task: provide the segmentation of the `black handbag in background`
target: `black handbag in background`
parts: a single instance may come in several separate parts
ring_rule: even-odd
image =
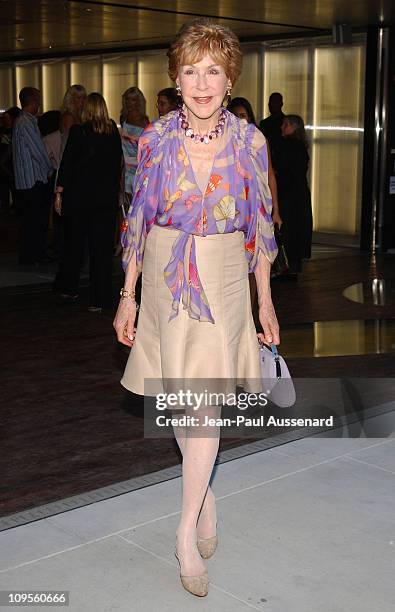
[[[278,249],[278,253],[272,265],[272,275],[280,275],[289,270],[289,264],[288,259],[284,245],[283,232],[283,224],[280,229],[276,224],[274,227],[274,234]]]

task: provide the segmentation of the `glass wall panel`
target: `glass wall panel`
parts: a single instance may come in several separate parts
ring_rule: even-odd
[[[111,58],[104,57],[103,64],[103,94],[106,100],[108,107],[110,116],[118,123],[122,104],[121,98],[124,91],[130,87],[137,85],[137,81],[136,56],[118,56]]]
[[[18,95],[20,90],[24,87],[34,87],[40,89],[41,87],[41,66],[39,63],[31,62],[27,62],[22,64],[17,64],[15,68],[16,97],[18,100]]]
[[[61,60],[43,64],[42,80],[43,94],[43,109],[44,111],[59,109],[61,106],[64,95],[69,85],[68,77],[69,73],[68,63],[67,60]]]
[[[268,108],[269,95],[274,91],[282,93],[284,101],[283,113],[288,114],[297,114],[302,116],[306,120],[308,113],[308,103],[309,83],[312,76],[309,71],[309,57],[307,48],[296,49],[275,50],[266,50],[264,56],[264,98],[263,102],[264,106],[263,112],[265,117],[269,115]]]
[[[242,73],[232,92],[232,97],[242,96],[246,98],[251,104],[258,122],[260,118],[261,109],[259,107],[259,97],[258,93],[259,81],[257,77],[259,68],[259,53],[256,51],[247,51],[243,53],[243,68]]]
[[[314,230],[324,232],[332,232],[355,235],[359,233],[362,174],[364,83],[364,46],[319,48],[315,50],[314,89],[314,108],[312,138],[312,185]]]
[[[151,121],[159,116],[156,106],[157,96],[158,91],[164,88],[174,86],[167,73],[168,65],[168,59],[166,55],[166,50],[159,53],[161,54],[145,55],[139,54],[138,59],[138,86],[142,91],[147,101],[147,114]]]
[[[80,84],[84,86],[88,94],[94,91],[102,92],[102,62],[101,57],[97,56],[93,57],[84,57],[72,60],[70,68],[71,81],[71,85],[76,84]]]
[[[243,72],[232,93],[233,97],[244,96],[252,103],[258,121],[268,114],[267,104],[271,92],[280,91],[284,97],[284,112],[300,114],[305,120],[310,148],[310,181],[312,193],[314,225],[314,231],[349,235],[354,241],[359,232],[362,173],[365,42],[362,36],[352,45],[336,47],[326,38],[251,44],[244,45],[244,61]],[[156,98],[158,90],[172,85],[167,73],[167,58],[165,50],[95,55],[67,59],[21,62],[0,65],[0,107],[5,108],[16,102],[19,90],[24,86],[34,86],[43,89],[43,110],[59,108],[65,91],[70,84],[82,83],[88,91],[102,92],[108,104],[110,116],[118,122],[121,105],[121,94],[129,87],[138,85],[147,99],[147,113],[151,121],[157,117]]]
[[[5,65],[0,67],[0,110],[5,110],[16,104],[16,100],[13,85],[13,65]]]

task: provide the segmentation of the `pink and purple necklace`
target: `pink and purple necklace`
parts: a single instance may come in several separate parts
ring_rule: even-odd
[[[179,110],[179,120],[181,124],[181,128],[184,130],[186,137],[190,138],[196,142],[200,142],[208,144],[223,133],[223,129],[226,121],[226,109],[223,107],[221,111],[218,123],[213,130],[204,135],[198,134],[200,133],[195,133],[188,123],[186,115],[181,107]]]

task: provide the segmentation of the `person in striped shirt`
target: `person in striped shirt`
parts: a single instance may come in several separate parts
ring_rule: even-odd
[[[36,118],[41,104],[41,94],[38,89],[31,87],[24,87],[19,94],[19,98],[23,111],[14,124],[12,142],[15,183],[21,210],[21,236],[19,248],[19,264],[24,265],[34,264],[45,261],[46,244],[49,214],[51,202],[51,192],[49,180],[53,172],[53,167],[47,153],[38,127]]]

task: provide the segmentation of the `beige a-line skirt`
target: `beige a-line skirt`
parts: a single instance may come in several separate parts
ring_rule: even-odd
[[[260,378],[259,347],[251,307],[247,260],[245,255],[244,234],[239,231],[233,233],[209,235],[205,237],[195,236],[197,268],[215,323],[199,321],[191,318],[181,301],[177,317],[169,322],[173,297],[164,279],[164,270],[170,259],[172,246],[180,231],[154,225],[148,233],[143,260],[141,301],[136,335],[121,382],[125,388],[137,394],[151,396],[157,393],[173,392],[180,388],[201,392],[206,389],[211,392],[234,393],[236,384],[244,387],[246,392],[257,392],[261,391]]]

